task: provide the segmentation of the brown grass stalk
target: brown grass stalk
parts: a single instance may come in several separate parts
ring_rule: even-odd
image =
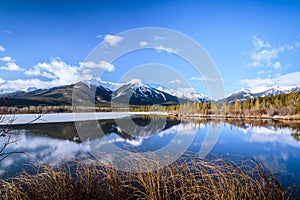
[[[193,157],[194,156],[186,156],[180,160],[175,162],[168,166],[155,155],[145,157],[137,153],[133,153],[127,161],[127,167],[142,167],[144,172],[138,173],[134,173],[118,171],[112,164],[104,165],[95,160],[86,160],[82,161],[74,160],[72,164],[63,164],[57,167],[41,166],[37,169],[37,173],[33,175],[23,174],[8,180],[2,180],[0,183],[0,193],[1,199],[107,199],[151,199],[155,200],[164,199],[267,199],[293,199],[294,186],[284,187],[280,182],[277,176],[271,174],[269,170],[263,165],[252,160],[245,160],[239,164],[222,159],[217,159],[210,161]],[[157,170],[152,171],[154,166]]]

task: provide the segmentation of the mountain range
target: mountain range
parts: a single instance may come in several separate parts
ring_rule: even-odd
[[[246,100],[250,98],[262,97],[269,96],[274,96],[282,94],[287,94],[293,92],[300,92],[300,88],[299,86],[291,87],[286,87],[278,86],[279,85],[272,87],[268,88],[265,90],[257,92],[253,91],[252,91],[249,89],[243,88],[232,94],[226,97],[223,101],[225,100],[228,103],[232,103],[237,99],[238,101],[242,101]]]
[[[25,106],[48,105],[56,106],[61,105],[72,105],[73,88],[76,88],[76,100],[84,104],[87,99],[94,99],[95,104],[100,104],[109,105],[112,101],[115,103],[135,105],[151,105],[155,104],[166,105],[174,105],[196,101],[200,102],[209,101],[215,101],[211,98],[197,93],[193,90],[184,90],[186,91],[170,89],[160,86],[152,86],[144,83],[140,80],[134,79],[124,84],[101,81],[87,81],[74,84],[50,88],[48,89],[39,89],[31,87],[24,91],[20,91],[4,94],[0,97],[2,104],[17,106]],[[300,87],[288,87],[275,86],[259,92],[255,92],[244,88],[226,97],[225,99],[217,100],[217,102],[223,102],[232,103],[237,99],[241,101],[251,98],[277,95],[300,91]],[[10,97],[7,102],[5,97]]]

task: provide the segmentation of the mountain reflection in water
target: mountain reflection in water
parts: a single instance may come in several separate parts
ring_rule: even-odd
[[[208,129],[223,125],[223,130],[216,144],[207,158],[212,159],[216,157],[221,157],[238,159],[245,158],[253,158],[263,163],[276,172],[285,180],[290,175],[292,180],[296,180],[300,184],[300,173],[298,173],[298,166],[300,166],[300,143],[299,139],[300,131],[300,123],[269,120],[228,120],[198,119],[179,119],[166,117],[150,116],[140,117],[136,116],[132,118],[118,119],[122,121],[112,120],[86,121],[73,123],[69,122],[63,123],[55,123],[33,124],[22,126],[14,126],[13,135],[13,139],[20,139],[17,143],[13,143],[8,146],[6,151],[23,151],[27,154],[16,154],[9,157],[0,163],[0,172],[4,178],[12,176],[24,169],[28,165],[44,164],[55,165],[62,161],[91,157],[90,151],[96,147],[100,149],[104,146],[108,146],[114,144],[121,148],[125,148],[129,147],[135,151],[155,151],[165,147],[175,142],[175,145],[170,150],[178,148],[183,145],[188,145],[187,151],[192,152],[198,152],[203,144]],[[127,120],[132,121],[136,126],[125,126]],[[1,145],[4,141],[4,138],[0,138]],[[76,131],[80,129],[80,137]],[[97,129],[90,128],[96,125]],[[100,127],[103,133],[99,133]]]

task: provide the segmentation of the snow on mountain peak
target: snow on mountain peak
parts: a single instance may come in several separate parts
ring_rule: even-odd
[[[142,80],[138,79],[133,79],[129,81],[125,84],[130,84],[143,85],[143,84]]]
[[[123,84],[117,83],[106,81],[101,80],[99,81],[98,82],[98,86],[101,85],[101,86],[106,88],[112,91],[114,91],[121,87],[122,85]]]
[[[242,88],[237,91],[227,96],[229,97],[230,96],[234,96],[242,94],[244,94],[248,96],[250,95],[250,97],[253,93],[250,89],[246,88]]]
[[[275,91],[285,91],[285,89],[278,85],[274,86],[268,89],[268,90],[272,91],[270,90]]]
[[[251,93],[251,90],[247,88],[242,88],[236,92],[234,93],[243,93],[241,92],[246,93]]]
[[[93,85],[100,87],[98,86],[101,86],[106,89],[112,91],[113,91],[117,89],[122,86],[122,84],[110,82],[101,80],[102,79],[90,79],[92,80],[88,80],[84,81],[84,85],[85,83],[88,87],[92,87],[90,86]]]
[[[280,91],[285,93],[289,92],[294,88],[296,87],[294,86],[284,86],[277,85],[269,87],[264,86],[255,88],[251,88],[251,92],[254,94],[262,93],[268,91]]]
[[[256,93],[256,95],[261,97],[268,96],[272,96],[276,95],[285,94],[289,93],[293,91],[294,86],[283,86],[275,85],[277,86],[270,87],[263,91]]]
[[[194,101],[195,100],[199,101],[208,100],[212,100],[212,99],[202,94],[197,93],[193,88],[183,88],[171,89],[161,86],[159,86],[155,88],[158,90],[172,95],[173,95],[177,97]]]
[[[226,97],[227,101],[228,102],[232,102],[236,99],[238,99],[241,101],[251,98],[259,97],[272,96],[283,94],[287,94],[291,92],[293,92],[300,91],[300,88],[295,86],[284,86],[277,85],[270,87],[260,86],[262,87],[253,88],[249,89],[243,88],[231,94]]]

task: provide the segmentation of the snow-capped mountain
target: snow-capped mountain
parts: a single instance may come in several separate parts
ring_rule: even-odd
[[[202,94],[197,93],[193,88],[181,88],[174,90],[176,89],[171,89],[161,86],[156,87],[157,90],[162,91],[171,95],[173,95],[182,99],[188,100],[189,101],[193,101],[195,100],[199,102],[210,101],[212,101],[212,98],[206,96]]]
[[[293,88],[292,87],[291,92],[300,92],[300,86],[298,86]]]
[[[281,86],[275,86],[267,88],[263,91],[255,89],[250,90],[250,89],[243,88],[234,93],[227,96],[225,100],[226,100],[227,103],[231,103],[235,101],[235,99],[238,99],[239,101],[243,101],[248,99],[257,97],[274,96],[282,94],[287,94],[293,92],[300,92],[300,87],[295,87],[289,86],[285,87]],[[225,101],[223,100],[225,99],[221,100],[219,101]],[[260,92],[255,92],[258,91]]]
[[[256,93],[256,96],[259,97],[272,96],[277,95],[290,93],[291,91],[291,89],[290,88],[286,88],[278,86],[273,86],[275,87],[272,87],[262,92]]]
[[[92,79],[90,80],[85,81],[82,83],[85,83],[88,87],[95,86],[101,87],[109,91],[114,91],[118,89],[118,88],[122,86],[123,85],[119,83],[115,83],[107,81]]]
[[[142,81],[138,79],[134,79],[124,84],[112,93],[112,99],[114,102],[123,103],[127,104],[128,103],[136,105],[146,105],[159,104],[163,104],[168,102],[172,102],[178,105],[178,101],[177,97],[156,89],[148,85],[142,83]]]
[[[252,93],[249,89],[243,88],[226,97],[226,102],[231,103],[229,102],[233,102],[237,99],[241,101],[242,101],[246,100],[250,98],[254,98],[256,97],[255,94]]]

